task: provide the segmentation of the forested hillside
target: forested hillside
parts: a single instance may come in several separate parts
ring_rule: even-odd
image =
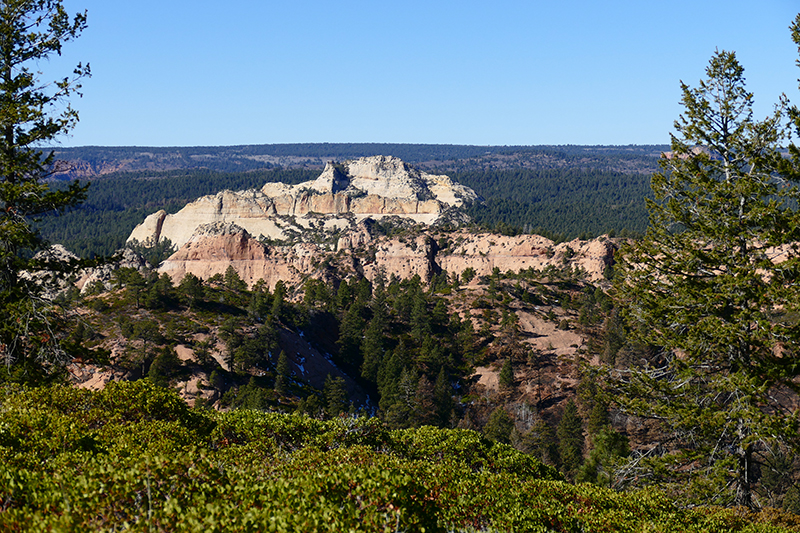
[[[591,238],[605,233],[625,235],[640,234],[647,226],[647,214],[643,200],[649,193],[650,176],[592,169],[518,169],[459,172],[452,174],[456,180],[472,188],[484,198],[484,202],[471,205],[468,211],[476,223],[505,232],[538,233],[554,240],[570,240],[578,237]]]
[[[489,146],[359,143],[310,143],[211,147],[97,147],[55,148],[55,156],[69,164],[61,170],[62,176],[87,177],[123,171],[151,170],[149,171],[201,168],[222,172],[237,172],[281,168],[322,168],[327,161],[334,160],[340,161],[376,155],[394,156],[422,168],[449,171],[487,170],[518,167],[525,168],[590,168],[600,170],[614,170],[629,173],[648,173],[655,170],[658,157],[669,147],[665,145],[593,146]]]

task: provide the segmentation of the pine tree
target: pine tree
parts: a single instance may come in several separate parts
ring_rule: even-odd
[[[340,376],[333,377],[333,374],[328,374],[324,383],[323,391],[326,402],[326,412],[329,417],[333,417],[337,416],[343,412],[347,411],[348,405],[348,399],[345,379]]]
[[[451,413],[453,412],[454,404],[452,397],[453,395],[453,389],[447,377],[446,371],[443,365],[438,374],[434,386],[434,399],[436,412],[438,420],[438,424],[442,427],[448,427],[450,423]]]
[[[190,308],[195,309],[204,297],[205,293],[203,287],[202,279],[189,272],[184,275],[179,285],[180,295],[181,298]]]
[[[490,415],[486,425],[483,429],[484,436],[489,439],[506,444],[510,443],[511,434],[514,427],[514,423],[511,417],[504,407],[500,406],[494,409]]]
[[[752,494],[758,454],[771,445],[797,443],[798,422],[771,393],[779,387],[792,385],[797,372],[795,348],[800,340],[800,323],[795,319],[800,301],[797,284],[800,274],[799,160],[784,160],[779,149],[786,132],[784,122],[785,102],[780,103],[773,114],[762,121],[753,120],[752,95],[745,88],[743,69],[732,52],[716,51],[706,70],[706,77],[696,89],[682,83],[684,113],[675,124],[671,153],[660,160],[662,170],[651,179],[655,200],[648,201],[651,223],[644,238],[623,248],[617,268],[616,289],[633,341],[659,349],[646,365],[617,373],[618,399],[627,413],[661,422],[664,438],[637,451],[626,472],[627,477],[666,483],[685,497],[713,504],[755,506]]]
[[[415,391],[413,415],[413,422],[415,426],[435,425],[437,421],[434,386],[424,374],[419,377]]]
[[[355,371],[361,368],[363,357],[361,352],[362,338],[364,335],[364,324],[363,314],[365,310],[364,304],[358,301],[350,305],[345,313],[339,325],[339,337],[336,341],[340,351],[340,358],[343,363]]]
[[[606,425],[593,436],[593,447],[586,460],[579,470],[576,476],[576,482],[589,482],[604,486],[610,486],[614,481],[614,471],[620,460],[630,453],[627,437],[614,430],[610,425]]]
[[[274,289],[272,296],[270,312],[271,317],[276,321],[283,320],[286,309],[286,305],[285,300],[287,292],[287,288],[283,280],[278,280]],[[266,290],[265,295],[268,296],[268,290]]]
[[[79,93],[81,79],[90,74],[88,65],[78,64],[71,75],[51,83],[41,80],[39,71],[52,55],[60,55],[63,44],[77,38],[86,27],[86,13],[69,17],[60,0],[10,0],[0,3],[0,314],[0,355],[8,368],[15,364],[37,363],[44,366],[63,363],[68,359],[59,342],[55,324],[58,320],[59,310],[39,283],[21,276],[23,271],[45,268],[51,271],[63,271],[71,268],[65,261],[51,258],[40,261],[32,256],[47,244],[33,225],[43,215],[64,210],[85,200],[86,188],[74,181],[66,189],[55,191],[50,189],[45,179],[58,169],[52,151],[46,154],[38,147],[52,144],[76,125],[79,114],[67,103],[70,97]]]
[[[521,436],[520,445],[521,450],[534,456],[544,463],[559,468],[561,463],[559,452],[558,442],[555,430],[540,418],[534,422],[529,430]]]
[[[507,389],[513,386],[514,380],[513,366],[512,364],[511,357],[508,357],[505,361],[503,365],[499,374],[498,379],[499,383],[502,388]]]
[[[556,432],[558,443],[558,448],[561,465],[561,470],[569,479],[573,479],[583,463],[583,452],[585,441],[583,434],[582,421],[578,413],[577,407],[573,401],[569,400],[565,407],[561,420],[558,425]]]
[[[377,381],[378,372],[384,357],[385,347],[385,337],[388,324],[385,293],[381,283],[375,292],[373,299],[370,305],[372,312],[372,317],[367,326],[362,343],[361,350],[363,354],[363,362],[361,366],[361,374],[364,379],[374,383]]]
[[[285,394],[287,389],[290,369],[287,355],[284,350],[281,350],[278,358],[276,367],[275,390],[278,394]]]
[[[225,287],[229,290],[235,292],[242,292],[247,289],[247,285],[241,278],[235,268],[231,265],[229,265],[226,270],[223,278]]]
[[[159,351],[159,352],[151,364],[148,373],[148,377],[155,383],[161,386],[167,386],[170,378],[175,374],[182,365],[182,362],[173,348],[166,346]]]

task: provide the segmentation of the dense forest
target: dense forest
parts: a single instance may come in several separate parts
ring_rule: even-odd
[[[539,234],[558,241],[578,238],[592,238],[602,234],[632,235],[641,233],[647,228],[647,214],[643,200],[649,193],[650,178],[646,175],[583,169],[561,169],[535,170],[518,168],[513,170],[477,171],[452,174],[454,179],[474,189],[485,201],[471,206],[468,211],[476,223],[503,231]]]
[[[89,175],[110,173],[116,170],[164,170],[180,168],[204,168],[221,172],[234,172],[271,169],[277,167],[318,167],[331,160],[340,161],[375,155],[391,155],[424,168],[434,168],[444,171],[485,169],[513,166],[530,168],[575,167],[622,170],[628,172],[647,172],[655,169],[655,162],[662,153],[670,148],[665,145],[594,146],[563,145],[559,146],[489,146],[364,143],[309,143],[210,147],[95,147],[55,148],[56,159],[68,162],[74,169],[62,169],[65,175]]]

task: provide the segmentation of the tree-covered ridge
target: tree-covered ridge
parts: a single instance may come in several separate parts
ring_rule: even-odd
[[[492,439],[513,445],[574,476],[596,481],[603,469],[596,464],[583,467],[583,449],[594,449],[584,438],[584,424],[591,439],[610,430],[606,404],[588,395],[577,403],[580,412],[565,423],[561,410],[570,390],[553,384],[557,375],[579,378],[578,363],[585,351],[577,348],[583,331],[599,338],[609,301],[602,290],[581,280],[580,273],[565,267],[477,277],[471,268],[456,276],[438,275],[427,285],[418,278],[378,280],[373,284],[356,276],[308,281],[298,288],[279,283],[272,292],[260,282],[249,290],[233,269],[205,281],[189,274],[175,287],[166,276],[125,267],[114,274],[114,289],[105,293],[101,284],[92,285],[83,297],[72,293],[70,305],[84,308],[64,330],[66,347],[79,358],[69,371],[79,384],[98,374],[131,381],[145,377],[163,386],[180,388],[191,402],[222,407],[305,412],[316,417],[337,417],[344,413],[369,413],[396,429],[426,425],[479,429]],[[501,366],[499,391],[477,385],[476,368],[488,375]],[[621,446],[604,450],[601,461],[628,453]],[[590,359],[602,341],[591,341]],[[541,341],[551,334],[559,347]],[[3,379],[15,380],[24,376],[2,374]],[[341,277],[332,263],[330,273]]]
[[[92,147],[56,148],[57,158],[70,162],[74,168],[65,175],[89,176],[123,170],[164,170],[202,168],[223,172],[234,172],[271,169],[276,167],[301,168],[319,167],[331,159],[340,161],[378,155],[394,156],[422,167],[446,171],[486,170],[518,167],[529,168],[588,168],[637,173],[648,172],[655,169],[655,163],[662,152],[668,149],[667,145],[591,146],[566,145],[558,146],[487,146],[363,143],[307,143],[210,147]]]
[[[576,238],[591,238],[604,234],[641,234],[647,228],[647,214],[643,201],[650,193],[650,179],[648,175],[586,169],[547,169],[537,170],[518,168],[509,170],[494,170],[453,173],[453,179],[474,189],[485,201],[469,206],[468,212],[477,224],[505,232],[509,231],[544,235],[555,240],[570,240]]]
[[[176,394],[145,381],[112,384],[98,393],[59,386],[29,390],[10,386],[2,387],[0,422],[0,528],[6,531],[106,531],[119,528],[134,531],[319,531],[512,531],[517,532],[642,531],[648,528],[666,532],[782,532],[800,529],[796,516],[772,512],[754,513],[708,508],[678,509],[657,490],[621,494],[591,485],[568,485],[550,469],[505,445],[485,440],[472,431],[426,428],[390,431],[373,419],[346,417],[324,422],[305,417],[243,410],[222,413],[188,408]]]

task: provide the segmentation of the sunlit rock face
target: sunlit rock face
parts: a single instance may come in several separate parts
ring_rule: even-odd
[[[133,230],[128,241],[151,242],[168,239],[179,248],[187,243],[200,225],[215,223],[234,223],[256,238],[284,240],[313,228],[331,233],[341,233],[355,228],[359,221],[369,218],[377,220],[389,216],[396,216],[421,224],[436,224],[452,216],[458,207],[478,199],[473,190],[452,181],[449,177],[427,174],[394,157],[375,156],[338,164],[330,162],[317,179],[296,185],[268,182],[261,190],[225,191],[195,200],[173,215],[160,211],[149,216]]]

